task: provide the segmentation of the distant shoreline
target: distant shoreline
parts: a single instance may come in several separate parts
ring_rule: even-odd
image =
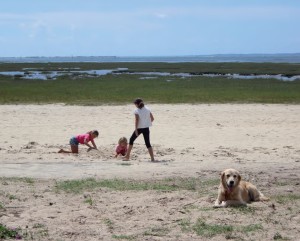
[[[300,53],[283,53],[281,54],[226,54],[204,55],[171,56],[55,56],[51,57],[41,56],[19,57],[0,57],[0,63],[36,63],[59,62],[102,62],[106,63],[115,62],[163,62],[167,63],[194,62],[206,62],[210,63],[227,62],[245,62],[262,63],[266,62],[273,63],[300,63]]]

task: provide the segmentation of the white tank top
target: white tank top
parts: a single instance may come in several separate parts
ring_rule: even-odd
[[[134,112],[135,115],[136,113],[139,117],[138,127],[136,128],[147,128],[151,126],[152,124],[150,114],[151,113],[150,109],[145,106],[141,109],[137,108]]]

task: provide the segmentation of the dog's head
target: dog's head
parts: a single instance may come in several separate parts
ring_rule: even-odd
[[[241,179],[241,177],[238,171],[234,169],[225,169],[221,174],[221,181],[224,188],[230,192],[232,192],[236,186],[238,186],[239,183]]]

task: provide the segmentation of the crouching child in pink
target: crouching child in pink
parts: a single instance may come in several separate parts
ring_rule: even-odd
[[[90,148],[86,151],[90,151],[92,149],[97,149],[97,147],[94,141],[94,139],[98,137],[99,136],[99,132],[96,130],[92,130],[94,131],[90,131],[85,134],[81,134],[74,136],[70,139],[69,143],[71,147],[71,151],[69,151],[62,149],[59,150],[58,153],[78,153],[79,148],[79,144],[85,145]],[[92,146],[88,143],[91,142]]]
[[[115,153],[115,157],[118,157],[120,155],[125,156],[127,152],[128,144],[127,138],[125,137],[121,137],[118,142],[118,145],[116,146]]]

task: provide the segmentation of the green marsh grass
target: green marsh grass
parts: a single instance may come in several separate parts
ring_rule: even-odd
[[[21,182],[29,184],[34,184],[34,182],[35,182],[33,178],[23,177],[0,177],[0,181],[5,182],[9,181],[14,182]]]
[[[144,236],[153,236],[162,237],[168,234],[169,230],[169,229],[162,227],[154,227],[152,228],[151,228],[148,230],[144,232]]]
[[[53,80],[30,80],[14,78],[0,75],[0,103],[4,104],[31,103],[39,104],[54,103],[63,103],[73,105],[128,104],[137,96],[142,96],[149,103],[231,103],[300,103],[300,81],[281,81],[273,79],[228,79],[224,77],[189,77],[185,78],[168,76],[160,76],[153,79],[139,79],[145,75],[118,74],[118,75],[109,74],[104,76],[75,78],[66,75]],[[128,67],[128,72],[154,72],[189,73],[212,73],[271,74],[300,75],[299,64],[265,64],[243,63],[167,63],[88,63],[52,63],[50,64],[0,64],[0,71],[22,70],[22,68],[39,68],[45,71],[51,71],[66,67],[86,69],[112,69],[120,67]]]
[[[9,228],[2,224],[0,224],[0,240],[13,239],[20,239],[22,238],[20,234],[18,233],[22,230],[18,229],[15,229]]]
[[[182,231],[185,232],[190,232],[191,230],[191,223],[190,219],[181,219],[183,220],[179,220],[178,223],[181,228]]]
[[[288,238],[284,237],[278,232],[273,236],[273,240],[291,240]]]
[[[15,195],[9,194],[7,194],[7,198],[10,200],[14,200],[18,199]]]
[[[126,166],[130,166],[134,164],[129,163],[117,163],[117,165]]]
[[[91,207],[93,205],[93,201],[91,197],[87,197],[84,201],[86,203],[90,205]]]
[[[270,74],[268,75],[284,74],[289,76],[294,75],[300,75],[300,63],[249,63],[251,62],[243,63],[203,63],[192,62],[184,63],[174,63],[152,62],[123,62],[107,63],[85,62],[70,63],[65,63],[0,63],[0,71],[24,71],[24,69],[31,69],[44,72],[55,71],[64,69],[75,70],[99,70],[103,69],[114,70],[118,68],[127,68],[128,70],[120,72],[157,72],[180,73],[217,73],[221,74],[232,73],[245,74],[243,75],[252,74]]]
[[[56,191],[63,191],[73,193],[81,193],[88,190],[93,190],[97,188],[107,188],[120,191],[130,191],[128,190],[139,191],[151,190],[162,191],[172,191],[185,190],[196,191],[197,189],[201,190],[210,188],[216,181],[216,180],[208,182],[201,182],[200,179],[194,178],[168,178],[160,180],[152,181],[142,181],[126,179],[103,179],[97,180],[93,178],[89,178],[87,179],[74,180],[64,181],[60,181],[56,183]]]
[[[298,194],[288,194],[284,195],[278,195],[273,198],[275,199],[277,203],[282,204],[292,203],[298,201],[296,200],[300,200],[300,195]]]
[[[263,228],[261,224],[254,224],[242,226],[224,225],[218,224],[208,223],[204,220],[200,218],[198,218],[196,222],[192,223],[189,219],[183,219],[178,222],[179,226],[180,226],[182,231],[185,232],[195,232],[198,236],[209,237],[213,237],[219,235],[224,235],[228,237],[232,237],[233,233],[246,233],[257,232],[263,230]]]
[[[198,236],[211,237],[221,234],[227,234],[233,232],[234,228],[233,226],[229,225],[222,225],[212,224],[208,224],[204,221],[202,219],[198,219],[196,223],[192,226],[192,229]]]
[[[253,215],[255,214],[256,208],[252,207],[248,205],[249,206],[241,206],[233,207],[231,210],[231,212],[236,213],[248,214]]]
[[[106,225],[109,230],[113,230],[114,228],[114,222],[111,220],[107,218],[106,218],[103,220],[105,225]]]
[[[133,235],[112,235],[112,238],[118,240],[134,240],[137,238]]]

